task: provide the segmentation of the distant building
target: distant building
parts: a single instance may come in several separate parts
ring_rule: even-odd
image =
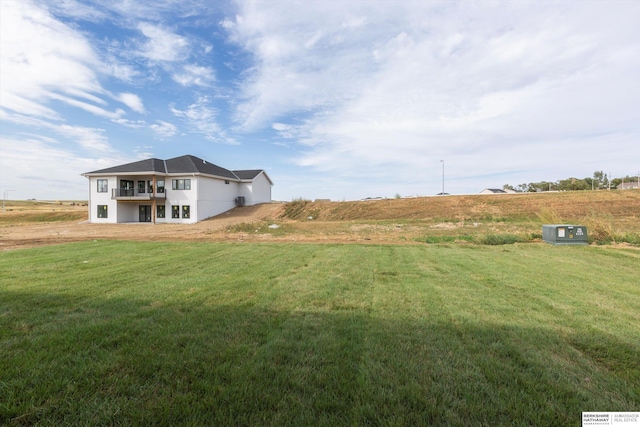
[[[633,189],[637,189],[640,188],[640,186],[638,182],[636,181],[631,181],[629,182],[624,182],[618,185],[617,188],[623,190]]]
[[[482,194],[511,194],[518,193],[514,190],[510,189],[498,189],[486,188],[479,193]]]

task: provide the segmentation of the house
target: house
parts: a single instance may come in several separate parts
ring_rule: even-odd
[[[271,202],[271,188],[273,183],[264,170],[241,170],[231,171],[191,155],[186,155],[165,160],[153,158],[81,174],[89,179],[89,221],[95,223],[119,223],[142,222],[165,223],[194,223],[219,214],[238,206],[248,206]]]
[[[516,191],[508,188],[504,189],[496,189],[486,188],[479,193],[482,194],[511,194],[516,193]]]
[[[637,183],[636,181],[623,182],[617,186],[617,189],[627,190],[628,189],[639,189],[640,187],[640,179]]]

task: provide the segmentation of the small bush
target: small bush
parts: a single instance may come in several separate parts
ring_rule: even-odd
[[[491,234],[489,235],[481,236],[478,241],[478,243],[486,245],[499,245],[512,244],[520,242],[524,242],[526,240],[519,236],[510,234]]]
[[[618,236],[616,241],[628,243],[636,246],[640,246],[640,233],[626,233],[626,234]]]
[[[586,224],[588,231],[589,240],[598,244],[606,244],[616,241],[616,235],[612,224],[613,220],[612,217],[599,213],[594,212],[590,216],[586,218]]]

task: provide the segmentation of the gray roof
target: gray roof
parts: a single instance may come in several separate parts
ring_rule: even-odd
[[[233,172],[236,176],[242,180],[251,180],[253,179],[262,172],[264,171],[262,170],[234,170]]]
[[[126,164],[104,169],[85,173],[85,175],[90,174],[115,173],[140,172],[166,172],[163,159],[152,158],[148,159]]]
[[[162,173],[166,174],[195,173],[199,173],[237,180],[238,179],[253,179],[263,170],[241,171],[235,171],[236,173],[194,156],[190,155],[185,155],[166,160],[153,158],[108,168],[85,173],[84,175],[119,173]]]

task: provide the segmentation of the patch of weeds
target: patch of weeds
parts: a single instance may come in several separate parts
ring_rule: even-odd
[[[477,242],[484,245],[502,245],[518,243],[527,241],[527,240],[517,235],[509,234],[488,234],[490,235],[480,236],[477,241]]]
[[[261,229],[267,226],[263,223],[242,223],[238,224],[232,225],[225,229],[226,232],[231,233],[252,233],[261,231]]]
[[[536,213],[536,215],[540,221],[544,224],[558,224],[562,222],[560,217],[556,211],[549,207],[544,207]]]
[[[260,222],[258,223],[242,223],[230,226],[225,229],[225,232],[230,233],[251,233],[270,234],[275,236],[282,235],[286,233],[285,226],[278,224],[276,228],[270,227],[275,223],[271,222]]]
[[[606,244],[616,242],[616,237],[613,225],[613,218],[611,215],[607,215],[595,212],[593,212],[590,216],[586,218],[585,222],[588,230],[588,238],[590,242],[594,242],[598,244]]]
[[[303,199],[299,198],[300,199],[294,199],[293,201],[286,204],[284,210],[283,217],[292,219],[296,219],[304,213],[304,209],[310,202],[310,200]]]
[[[619,236],[618,241],[623,242],[625,242],[633,245],[640,246],[640,233],[626,233],[625,235]]]
[[[427,236],[416,238],[415,241],[420,242],[431,244],[446,243],[451,243],[463,241],[468,242],[473,242],[473,236],[468,235],[456,236],[452,236],[446,235],[448,236]]]

